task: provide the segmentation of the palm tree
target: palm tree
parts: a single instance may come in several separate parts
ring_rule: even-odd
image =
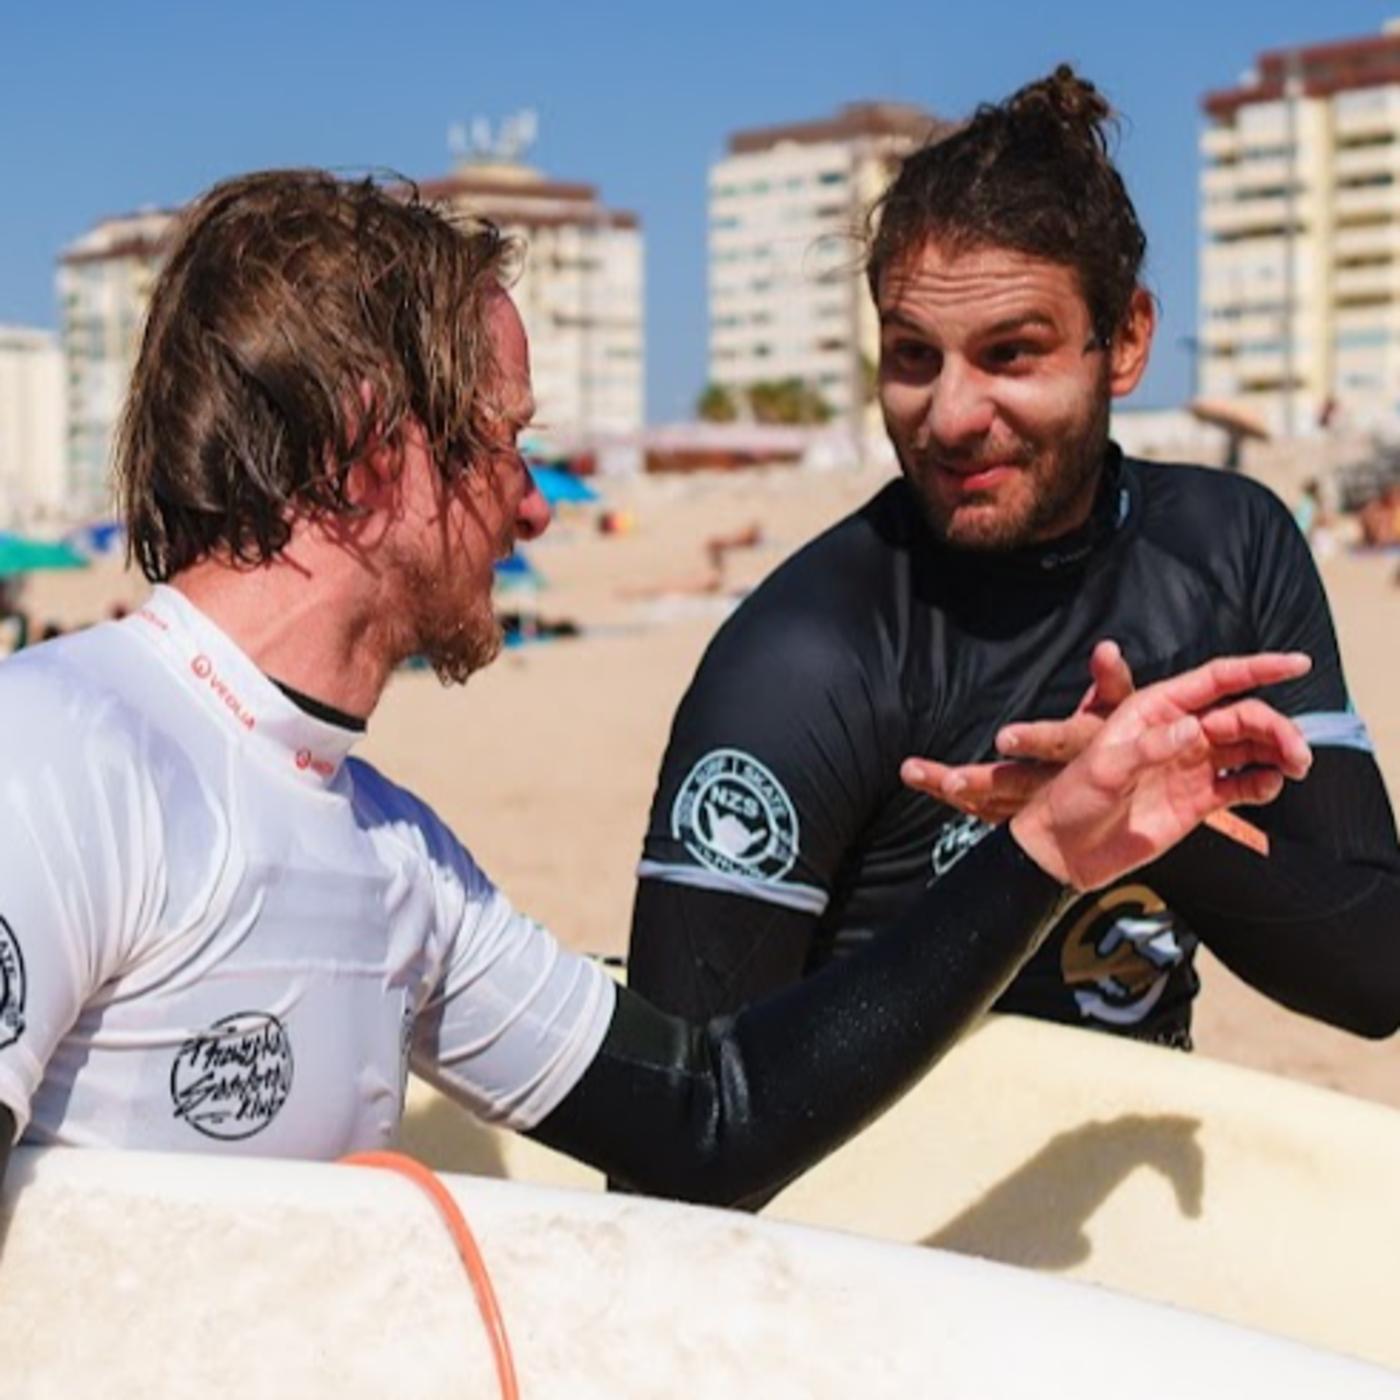
[[[739,417],[739,408],[732,390],[721,384],[710,382],[697,399],[696,410],[699,419],[711,422],[733,422]]]

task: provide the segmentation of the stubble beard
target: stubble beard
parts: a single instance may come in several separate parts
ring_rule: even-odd
[[[410,612],[411,654],[423,656],[443,685],[461,685],[495,659],[503,646],[503,633],[495,614],[490,591],[465,605],[426,570],[413,568],[406,575]]]
[[[1106,385],[1095,394],[1090,414],[1082,430],[1039,451],[1023,450],[1024,465],[1018,469],[1030,474],[1033,489],[1026,509],[1007,511],[977,512],[978,496],[969,497],[968,505],[974,507],[960,520],[958,510],[949,511],[920,486],[921,473],[901,457],[901,466],[914,488],[933,535],[950,548],[980,553],[1008,552],[1070,532],[1091,506],[1108,446],[1110,398]]]

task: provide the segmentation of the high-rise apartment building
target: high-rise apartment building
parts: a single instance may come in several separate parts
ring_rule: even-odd
[[[38,518],[58,516],[65,508],[67,492],[64,447],[64,370],[62,353],[52,332],[25,327],[0,325],[0,526],[22,524]]]
[[[1253,72],[1235,88],[1209,93],[1202,102],[1209,123],[1202,136],[1202,230],[1197,387],[1202,395],[1233,399],[1259,414],[1275,432],[1300,433],[1335,415],[1360,428],[1400,417],[1400,28],[1393,23],[1377,36],[1262,53]]]
[[[637,216],[602,206],[592,185],[556,183],[520,165],[478,160],[464,162],[450,176],[422,184],[423,196],[455,211],[488,217],[521,242],[523,254],[513,292],[530,338],[535,395],[544,437],[568,448],[586,447],[592,437],[638,432],[644,418],[643,245]],[[68,417],[68,499],[74,514],[94,514],[107,508],[114,437],[153,284],[176,216],[168,211],[150,211],[103,221],[61,253],[58,275]]]
[[[709,377],[712,384],[741,393],[756,383],[796,378],[817,392],[835,414],[859,427],[870,395],[871,377],[878,354],[878,326],[861,274],[865,212],[888,184],[901,158],[944,128],[933,115],[914,106],[864,103],[847,105],[828,119],[737,132],[729,137],[727,155],[711,167],[709,178]]]
[[[644,422],[644,243],[637,215],[603,206],[593,185],[557,182],[517,163],[478,158],[462,162],[450,176],[421,185],[425,198],[492,220],[523,244],[524,255],[511,290],[530,339],[533,383],[543,435],[565,446],[586,446],[590,437],[637,433]]]
[[[148,210],[102,221],[61,252],[57,276],[61,339],[65,370],[68,507],[75,516],[102,514],[110,506],[110,459],[115,432],[139,344],[146,308],[174,215],[165,210]]]

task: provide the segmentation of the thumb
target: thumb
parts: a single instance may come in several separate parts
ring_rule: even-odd
[[[1113,709],[1128,698],[1134,691],[1133,676],[1118,644],[1111,640],[1104,640],[1096,646],[1091,657],[1092,697],[1090,703],[1091,708]]]

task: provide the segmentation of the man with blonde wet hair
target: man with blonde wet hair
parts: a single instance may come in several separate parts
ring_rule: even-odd
[[[397,664],[421,652],[453,681],[488,662],[499,640],[489,600],[494,562],[546,528],[549,516],[516,445],[534,410],[526,334],[503,281],[505,248],[489,227],[455,227],[411,195],[311,171],[272,171],[217,185],[191,207],[156,287],[121,441],[121,490],[132,549],[155,588],[132,615],[34,649],[0,667],[0,1145],[24,1141],[329,1159],[394,1141],[410,1064],[464,1107],[585,1159],[640,1189],[723,1202],[771,1189],[831,1150],[907,1087],[985,1007],[1055,919],[1071,889],[1094,889],[1169,847],[1208,815],[1236,801],[1269,801],[1310,762],[1296,727],[1265,707],[1225,701],[1257,684],[1303,674],[1307,658],[1281,655],[1217,660],[1128,699],[1091,745],[924,905],[833,974],[739,1015],[690,1023],[659,1012],[515,910],[431,809],[351,753]]]

